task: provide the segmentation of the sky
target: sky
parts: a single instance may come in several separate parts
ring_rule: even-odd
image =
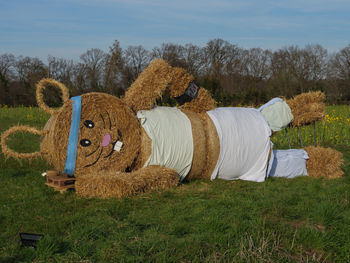
[[[330,52],[336,52],[350,44],[350,0],[213,0],[54,0],[0,0],[0,55],[6,53],[41,58],[44,62],[49,55],[78,61],[81,54],[92,48],[98,48],[107,52],[115,40],[119,41],[122,48],[141,45],[149,50],[164,43],[183,44],[189,43],[203,47],[212,39],[220,38],[238,46],[242,48],[250,48],[259,47],[265,49],[277,50],[286,46],[295,45],[302,47],[309,44],[320,44]]]

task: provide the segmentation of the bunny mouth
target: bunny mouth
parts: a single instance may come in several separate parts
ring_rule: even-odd
[[[123,142],[120,141],[119,138],[118,139],[111,143],[112,147],[111,151],[105,156],[103,157],[105,158],[109,158],[115,151],[120,152],[121,149],[123,145]],[[104,147],[101,147],[101,149],[99,155],[96,160],[92,163],[88,165],[84,166],[86,167],[89,167],[95,165],[99,160],[102,154]],[[100,147],[99,145],[98,150]],[[95,150],[94,152],[96,152]]]
[[[106,158],[107,158],[111,156],[114,152],[115,151],[120,152],[121,149],[123,145],[123,141],[122,143],[121,141],[117,139],[117,140],[112,143],[112,147],[113,146],[109,154],[103,157]]]
[[[97,159],[93,162],[85,166],[85,167],[89,167],[95,165],[100,159],[104,150],[107,147],[111,147],[108,145],[112,145],[112,148],[110,152],[105,156],[102,157],[104,158],[108,158],[112,156],[115,151],[120,152],[123,146],[123,142],[121,141],[122,135],[119,129],[117,131],[117,139],[113,142],[111,142],[112,138],[110,133],[106,133],[102,139],[101,144],[92,152],[85,157],[87,157],[93,154],[99,150],[100,149]],[[108,117],[110,129],[111,131],[112,125],[111,120],[107,111],[106,112]],[[106,124],[104,120],[102,115],[99,116],[102,118],[104,129]]]

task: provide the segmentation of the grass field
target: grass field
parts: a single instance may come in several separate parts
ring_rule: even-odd
[[[334,146],[335,145],[345,145],[350,146],[350,106],[346,105],[336,105],[332,106],[328,106],[326,109],[326,117],[324,121],[316,123],[316,139],[318,144]],[[300,133],[302,137],[302,141],[304,145],[314,145],[314,129],[313,124],[305,127],[300,128]],[[289,148],[288,141],[286,134],[286,131],[282,131],[275,135],[273,139],[272,139],[276,146],[276,148]],[[288,134],[290,139],[290,143],[292,148],[300,148],[300,142],[297,129],[293,128],[294,129],[288,129]]]
[[[72,192],[60,194],[45,186],[45,178],[39,175],[49,167],[43,160],[24,161],[20,164],[11,158],[5,161],[4,156],[0,153],[0,262],[266,262],[350,262],[350,106],[329,106],[327,110],[327,120],[316,125],[319,144],[334,146],[344,153],[345,163],[344,168],[345,174],[343,178],[332,180],[315,179],[306,177],[291,179],[269,179],[264,183],[197,180],[170,190],[155,192],[130,198],[105,200],[79,198]],[[0,133],[12,125],[26,124],[41,128],[49,117],[37,108],[10,108],[1,107],[0,112]],[[21,134],[17,134],[9,144],[12,148],[26,152],[30,152],[38,149],[39,137]],[[44,234],[44,238],[40,241],[37,250],[20,246],[19,232],[31,232]],[[273,138],[276,148],[287,148],[288,144],[285,133],[281,132]],[[301,129],[305,146],[313,143],[313,126]],[[289,131],[292,147],[299,147],[297,132],[293,128]]]

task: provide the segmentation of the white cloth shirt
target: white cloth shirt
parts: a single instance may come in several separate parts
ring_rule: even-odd
[[[210,117],[213,121],[219,137],[220,145],[220,152],[217,164],[211,176],[211,179],[219,178],[229,180],[239,179],[260,182],[264,181],[267,173],[269,176],[291,178],[300,175],[307,175],[306,165],[306,161],[309,157],[305,151],[292,149],[288,150],[273,150],[271,154],[268,170],[267,168],[268,158],[272,144],[270,141],[271,129],[262,114],[257,110],[249,108],[219,108],[207,112]],[[151,155],[144,166],[157,165],[163,166],[174,169],[178,172],[181,181],[183,180],[189,172],[192,165],[194,148],[191,124],[186,115],[176,108],[164,107],[157,107],[148,111],[144,110],[137,113],[137,116],[140,120],[142,126],[145,130],[152,141],[152,150]],[[267,107],[281,101],[276,100]]]
[[[269,125],[272,131],[276,132],[281,130],[285,128],[288,124],[292,122],[294,118],[290,108],[286,102],[279,98],[274,98],[267,103],[263,105],[258,109],[262,114],[265,118]]]
[[[241,179],[250,181],[263,182],[266,177],[268,158],[271,147],[270,138],[271,130],[264,117],[258,110],[250,108],[219,108],[207,112],[216,127],[220,142],[220,152],[217,164],[211,176],[211,179],[219,178],[229,180]]]
[[[274,98],[270,100],[266,103],[257,109],[260,111],[261,111],[266,108],[273,105],[278,102],[282,102],[283,101],[282,99],[277,97],[278,98]]]
[[[140,120],[142,126],[152,141],[152,151],[150,156],[144,166],[159,165],[174,169],[178,172],[181,181],[183,180],[189,172],[191,168],[193,159],[193,152],[194,150],[192,132],[191,122],[185,114],[175,107],[157,107],[151,110],[143,110],[138,112],[137,116]]]
[[[302,149],[291,149],[287,150],[273,150],[272,153],[269,164],[268,173],[268,177],[277,177],[292,178],[303,175],[306,176],[308,175],[306,165],[306,161],[309,157],[306,151]]]

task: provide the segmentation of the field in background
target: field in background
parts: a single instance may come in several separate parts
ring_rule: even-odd
[[[197,180],[167,191],[161,191],[130,198],[105,200],[79,198],[73,192],[60,194],[45,186],[45,179],[39,175],[49,167],[43,160],[24,161],[20,164],[11,158],[5,161],[4,156],[0,153],[0,262],[32,261],[37,262],[117,262],[130,261],[145,262],[149,261],[172,262],[350,262],[350,126],[350,106],[327,106],[327,121],[317,123],[317,139],[320,144],[335,147],[344,153],[345,161],[345,177],[333,180],[328,180],[300,177],[292,180],[273,178],[264,183]],[[0,107],[0,133],[11,126],[19,124],[43,127],[49,116],[37,108],[12,108]],[[28,152],[38,150],[40,137],[33,135],[17,134],[10,142],[10,146],[17,150]],[[45,236],[36,250],[19,246],[19,232],[41,233]],[[304,145],[314,144],[313,126],[301,128]],[[275,148],[289,148],[284,130],[274,136]],[[292,148],[300,148],[297,132],[294,128],[289,130]]]
[[[350,146],[350,106],[346,105],[336,105],[332,106],[326,106],[326,115],[325,120],[316,123],[316,134],[317,144],[327,146],[330,145],[345,145]],[[300,132],[304,146],[309,145],[314,145],[314,128],[313,124],[308,126],[300,128]],[[284,130],[273,136],[272,140],[277,148],[289,148],[288,142],[287,135],[285,130]],[[288,128],[288,135],[290,139],[290,143],[292,148],[300,148],[300,142],[298,134],[297,128]]]

